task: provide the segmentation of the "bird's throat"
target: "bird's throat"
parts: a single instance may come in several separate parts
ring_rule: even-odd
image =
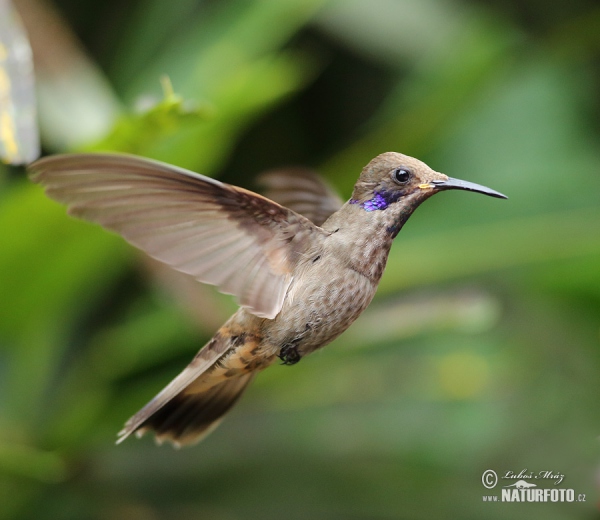
[[[379,203],[376,198],[370,205],[365,203],[360,204],[350,201],[327,221],[322,227],[331,233],[329,240],[332,247],[348,267],[364,275],[373,283],[377,284],[384,270],[393,239],[398,233],[412,212],[410,207],[399,208],[397,204],[391,204],[385,209],[380,208],[369,209]]]

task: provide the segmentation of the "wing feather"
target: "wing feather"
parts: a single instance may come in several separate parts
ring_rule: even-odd
[[[174,166],[133,156],[110,154],[66,154],[45,158],[30,165],[32,180],[43,185],[49,197],[67,205],[71,215],[98,223],[121,234],[124,238],[153,257],[203,282],[219,286],[220,291],[235,295],[242,306],[259,317],[274,318],[280,310],[295,267],[302,253],[323,231],[303,216],[262,196]]]
[[[289,208],[311,220],[315,225],[319,226],[341,207],[343,202],[337,193],[318,175],[311,170],[300,168],[289,168],[287,169],[275,170],[262,174],[259,178],[260,183],[266,186],[267,190],[265,195],[283,206]]]

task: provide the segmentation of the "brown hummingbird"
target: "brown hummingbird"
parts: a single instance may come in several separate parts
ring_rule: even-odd
[[[216,285],[222,292],[235,295],[241,307],[170,384],[124,424],[117,443],[136,432],[154,431],[158,442],[168,440],[177,446],[197,442],[216,427],[258,372],[279,360],[289,366],[335,339],[359,316],[372,300],[383,272],[392,242],[414,210],[431,195],[449,189],[469,190],[500,198],[507,197],[486,187],[448,177],[414,158],[389,151],[376,157],[364,167],[349,201],[344,203],[313,173],[301,170],[267,174],[264,179],[274,201],[255,193],[170,165],[134,156],[110,154],[68,154],[47,157],[31,164],[32,180],[43,185],[49,197],[68,205],[69,214],[98,223],[121,234],[126,240],[160,261],[203,282]]]

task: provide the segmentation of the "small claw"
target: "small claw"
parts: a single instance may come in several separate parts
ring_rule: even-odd
[[[299,353],[295,345],[284,345],[281,349],[278,357],[282,360],[282,365],[293,365],[299,362],[302,357]]]

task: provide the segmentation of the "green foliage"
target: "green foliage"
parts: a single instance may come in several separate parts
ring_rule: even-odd
[[[103,139],[86,147],[91,151],[116,150],[139,154],[150,151],[161,145],[161,142],[182,132],[187,132],[196,126],[206,125],[210,117],[210,108],[186,107],[182,97],[174,93],[169,79],[165,76],[163,80],[164,98],[146,109],[137,113],[122,115],[115,123],[113,130]]]
[[[0,519],[255,518],[592,518],[596,492],[598,370],[600,366],[600,209],[598,81],[598,11],[563,10],[559,17],[529,1],[527,23],[495,2],[415,1],[235,0],[216,2],[142,0],[127,10],[115,2],[62,5],[90,52],[80,73],[39,74],[38,83],[43,145],[52,151],[109,150],[140,154],[173,163],[247,187],[263,167],[278,167],[273,156],[315,164],[346,197],[364,163],[379,153],[393,149],[415,155],[449,175],[485,184],[510,195],[508,202],[457,192],[435,197],[416,213],[396,240],[376,301],[351,329],[326,350],[293,367],[274,367],[264,373],[216,433],[199,446],[178,452],[133,439],[115,448],[114,436],[123,423],[182,368],[235,306],[228,297],[166,273],[112,234],[72,219],[15,169],[0,168]],[[481,473],[487,469],[563,472],[566,487],[587,495],[585,504],[482,504]]]

